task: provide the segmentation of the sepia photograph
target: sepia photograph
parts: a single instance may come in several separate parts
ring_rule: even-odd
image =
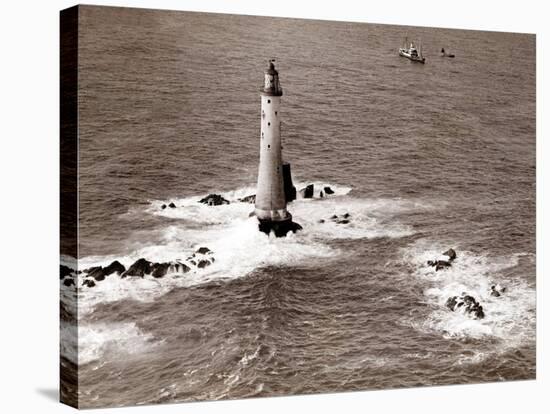
[[[214,13],[80,5],[60,11],[60,400],[79,409],[498,382],[536,379],[536,34],[428,27],[398,25]]]

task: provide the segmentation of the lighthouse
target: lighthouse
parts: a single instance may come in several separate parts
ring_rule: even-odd
[[[259,221],[259,230],[268,234],[273,231],[278,238],[284,236],[290,231],[295,231],[301,229],[300,225],[292,221],[292,216],[287,209],[287,201],[291,201],[288,194],[292,194],[292,182],[290,176],[290,167],[288,163],[283,164],[282,155],[281,128],[281,119],[280,106],[283,93],[279,80],[279,76],[272,59],[264,73],[264,83],[261,93],[261,120],[260,153],[257,188],[254,213]]]

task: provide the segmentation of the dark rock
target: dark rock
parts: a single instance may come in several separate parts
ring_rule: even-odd
[[[339,217],[336,215],[332,215],[330,218],[330,219],[335,220]]]
[[[436,267],[435,268],[435,270],[438,271],[446,268],[451,266],[451,265],[450,261],[440,260],[428,260],[427,262],[428,266]]]
[[[203,259],[199,261],[197,265],[198,268],[204,268],[212,264],[211,263],[211,262]]]
[[[452,311],[460,310],[467,315],[472,317],[475,319],[483,319],[485,316],[483,309],[479,302],[476,301],[474,297],[464,293],[460,296],[454,296],[447,299],[445,306]]]
[[[201,203],[206,204],[212,206],[216,206],[231,203],[220,195],[216,194],[209,194],[209,195],[198,201]]]
[[[332,187],[326,186],[324,188],[325,193],[328,195],[334,194],[334,191],[330,188]]]
[[[120,275],[125,271],[125,267],[119,262],[115,260],[111,264],[104,268],[100,266],[91,267],[85,270],[89,277],[95,278],[95,281],[104,281],[105,277],[110,275],[115,272]]]
[[[324,194],[323,195],[323,191],[320,191],[319,196],[321,198],[323,198]]]
[[[195,252],[201,254],[205,254],[211,252],[211,250],[209,248],[205,247],[201,247]]]
[[[96,284],[93,279],[85,279],[82,284],[82,286],[86,286],[90,288],[94,287]]]
[[[292,182],[291,171],[291,167],[289,163],[282,163],[282,170],[283,180],[285,199],[287,203],[292,201],[296,199],[296,189]]]
[[[87,269],[85,272],[89,275],[87,276],[93,278],[97,281],[101,281],[105,279],[105,275],[102,267],[101,266],[98,266]]]
[[[449,261],[439,260],[435,262],[435,270],[438,271],[446,268],[451,266],[451,264]]]
[[[492,285],[491,288],[491,293],[490,291],[491,296],[498,297],[500,297],[506,290],[506,288],[501,286],[497,284],[498,285]]]
[[[160,278],[164,276],[169,273],[186,273],[191,269],[184,264],[177,262],[167,262],[165,263],[154,263],[152,266],[152,276],[156,278]]]
[[[345,219],[342,219],[335,222],[338,224],[349,224],[349,220]]]
[[[254,204],[255,202],[256,196],[257,195],[254,194],[238,199],[241,203],[242,202]]]
[[[457,256],[455,250],[451,248],[445,252],[441,254],[448,256],[450,261],[455,260]]]
[[[325,223],[325,220],[323,219],[321,219],[317,222],[320,223]]]
[[[164,209],[162,210],[166,209],[167,205],[166,204],[162,204],[161,209]]]
[[[454,311],[456,306],[457,306],[457,301],[458,297],[456,296],[452,296],[454,297],[449,297],[446,302],[446,307],[450,309],[452,311]]]
[[[349,213],[346,213],[342,215],[342,217],[347,219],[348,217],[349,219],[350,215]]]
[[[152,266],[152,276],[156,278],[159,278],[165,276],[170,266],[170,263],[154,263]]]
[[[172,202],[170,203],[169,203],[168,207],[172,208],[176,208],[176,205]]]
[[[300,194],[302,198],[308,199],[309,198],[313,198],[314,192],[314,185],[312,184],[309,185],[299,191]]]
[[[302,229],[301,225],[290,220],[280,221],[281,222],[266,220],[259,220],[259,230],[264,233],[268,235],[272,232],[274,233],[276,237],[284,237],[290,232],[296,233],[295,232]]]
[[[64,265],[60,265],[60,279],[63,279],[64,277],[69,275],[74,272],[74,270]]]
[[[74,286],[75,284],[74,279],[70,277],[68,277],[63,280],[63,284],[68,287],[69,286]]]
[[[116,260],[103,269],[103,273],[107,276],[111,274],[117,272],[120,276],[126,270],[124,266],[119,262]]]
[[[124,278],[128,276],[137,277],[144,277],[145,274],[150,274],[152,270],[152,263],[142,258],[140,258],[133,264],[129,268],[129,269],[122,274],[121,277]]]

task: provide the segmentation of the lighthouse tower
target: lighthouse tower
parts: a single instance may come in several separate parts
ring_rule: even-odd
[[[267,233],[273,231],[278,238],[285,235],[290,231],[295,231],[302,228],[297,224],[292,222],[292,216],[287,210],[287,200],[285,196],[285,185],[283,177],[283,171],[280,110],[281,97],[283,93],[279,80],[278,73],[274,65],[274,60],[269,60],[269,66],[265,71],[264,84],[261,93],[261,122],[260,159],[254,212],[258,219],[260,231]]]

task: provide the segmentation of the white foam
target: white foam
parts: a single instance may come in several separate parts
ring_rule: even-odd
[[[421,329],[441,332],[448,337],[469,337],[478,338],[490,336],[505,340],[508,346],[534,340],[536,295],[534,289],[519,274],[517,278],[504,280],[500,272],[518,265],[520,253],[507,257],[493,256],[489,257],[458,249],[457,256],[451,267],[438,271],[433,267],[426,265],[427,261],[438,257],[448,246],[418,242],[405,250],[405,260],[413,265],[413,276],[429,283],[424,292],[427,302],[433,309],[425,319],[415,321],[415,326]],[[460,312],[453,312],[446,308],[445,303],[449,297],[459,295],[464,292],[472,296],[483,306],[485,317],[479,320],[475,320]],[[506,286],[506,292],[500,297],[491,296],[491,286],[497,284]]]
[[[143,333],[134,323],[118,323],[114,324],[99,324],[79,325],[78,330],[72,327],[62,324],[61,329],[61,354],[71,361],[80,365],[88,363],[97,360],[104,360],[106,354],[111,358],[115,358],[121,354],[126,356],[134,354],[141,354],[146,350],[158,346],[161,342],[155,341],[153,336],[147,333]],[[78,353],[75,345],[78,340]],[[78,332],[78,338],[74,337],[76,332]]]
[[[330,260],[342,253],[329,243],[337,239],[353,239],[385,237],[403,237],[415,233],[410,226],[400,223],[396,215],[431,207],[417,202],[399,199],[357,199],[349,196],[351,188],[327,183],[336,193],[321,199],[299,199],[288,205],[295,221],[302,225],[304,229],[294,234],[290,233],[284,238],[269,237],[258,231],[257,219],[248,215],[254,208],[254,204],[238,202],[238,199],[254,193],[254,187],[246,187],[223,193],[221,195],[232,202],[228,205],[208,206],[198,202],[204,195],[172,200],[152,201],[146,213],[172,218],[160,232],[160,238],[153,242],[144,239],[142,246],[126,256],[98,256],[82,258],[79,262],[80,269],[92,266],[108,264],[117,259],[127,268],[139,258],[157,262],[184,260],[199,247],[206,246],[214,252],[215,263],[203,269],[195,269],[183,275],[168,275],[159,280],[152,277],[122,279],[115,275],[109,276],[94,287],[79,289],[79,316],[89,313],[98,303],[120,300],[126,298],[142,301],[151,301],[176,287],[185,287],[215,280],[242,277],[258,269],[269,266],[317,266],[320,261]],[[329,218],[334,214],[339,215],[349,213],[349,224],[337,224]],[[161,209],[161,205],[173,202],[178,207]],[[84,275],[79,275],[78,286],[82,285]],[[322,188],[320,183],[315,183],[317,188]]]

